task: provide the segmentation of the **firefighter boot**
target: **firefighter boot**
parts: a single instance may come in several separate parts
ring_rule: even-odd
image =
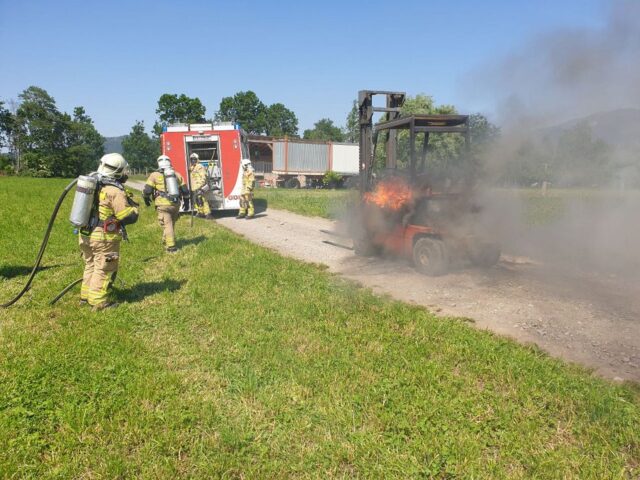
[[[253,203],[254,202],[250,201],[246,218],[249,219],[250,219],[254,218],[255,214]]]
[[[238,219],[245,218],[247,214],[247,212],[246,208],[241,208],[236,218]]]

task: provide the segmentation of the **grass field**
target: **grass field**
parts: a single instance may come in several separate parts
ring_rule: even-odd
[[[281,209],[304,215],[328,218],[338,218],[345,210],[350,199],[356,198],[358,194],[357,190],[352,190],[342,189],[338,190],[322,189],[289,189],[281,188],[277,189],[269,188],[258,188],[255,192],[255,198],[257,202],[265,202],[269,208]]]
[[[47,302],[63,287],[81,275],[81,260],[67,218],[70,199],[57,220],[41,273],[30,292],[13,308],[0,311],[0,478],[563,478],[596,479],[633,478],[640,476],[640,393],[631,385],[614,385],[550,358],[535,348],[521,346],[453,319],[438,319],[423,309],[380,298],[328,274],[321,267],[299,263],[249,243],[214,223],[197,220],[192,230],[184,219],[178,225],[180,253],[170,256],[163,255],[152,209],[143,209],[140,223],[130,228],[131,243],[123,245],[117,296],[122,306],[98,314],[77,306],[77,289],[51,308]],[[66,181],[0,177],[0,302],[19,290],[35,254],[49,213]]]

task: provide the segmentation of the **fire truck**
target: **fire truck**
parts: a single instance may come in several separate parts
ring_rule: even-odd
[[[250,159],[246,134],[238,125],[229,122],[217,124],[204,123],[196,124],[173,124],[165,127],[161,135],[161,145],[162,153],[170,157],[174,168],[190,184],[189,163],[189,158],[192,153],[198,153],[199,161],[208,171],[208,183],[205,187],[205,196],[212,210],[238,210],[242,181],[241,159]]]

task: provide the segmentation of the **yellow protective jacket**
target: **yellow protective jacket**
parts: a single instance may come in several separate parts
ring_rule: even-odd
[[[204,166],[198,163],[191,167],[190,168],[190,187],[192,191],[196,191],[200,189],[206,185],[207,181],[207,172]]]
[[[255,177],[254,169],[252,167],[248,167],[247,169],[243,171],[242,183],[242,187],[241,194],[244,195],[248,194],[252,192],[254,187]]]
[[[176,206],[180,204],[179,199],[177,202],[173,202],[161,194],[166,192],[165,187],[164,174],[158,170],[150,174],[147,180],[143,194],[146,195],[150,190],[154,197],[155,206]],[[175,172],[176,177],[178,182],[178,186],[182,189],[184,185],[183,177],[177,172]]]
[[[98,219],[103,222],[106,220],[114,218],[123,224],[132,224],[136,222],[138,217],[138,208],[129,201],[129,198],[124,190],[112,185],[105,185],[100,188],[98,195]],[[122,237],[121,231],[112,232],[105,232],[103,226],[97,226],[92,231],[84,230],[79,231],[83,235],[88,236],[92,239],[103,241],[120,241]]]

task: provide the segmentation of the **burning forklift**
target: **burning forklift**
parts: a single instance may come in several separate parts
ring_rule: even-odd
[[[357,210],[357,221],[352,224],[355,253],[367,256],[384,253],[412,259],[417,271],[427,275],[441,275],[450,270],[451,266],[468,263],[485,267],[495,265],[500,257],[500,247],[483,238],[477,216],[481,209],[473,201],[472,196],[474,179],[463,168],[457,172],[451,171],[446,179],[436,177],[426,168],[430,137],[436,134],[451,133],[463,135],[464,141],[463,155],[469,161],[469,118],[465,115],[450,115],[438,114],[401,116],[401,108],[405,99],[404,92],[372,91],[359,91],[360,155],[360,201]],[[408,153],[403,168],[399,168],[398,156],[399,134],[402,130],[408,132]],[[375,95],[386,95],[386,107],[375,107],[372,100]],[[374,125],[373,112],[384,112],[384,120]],[[424,136],[419,156],[416,148],[419,134]],[[382,137],[384,144],[379,147],[378,142]]]

